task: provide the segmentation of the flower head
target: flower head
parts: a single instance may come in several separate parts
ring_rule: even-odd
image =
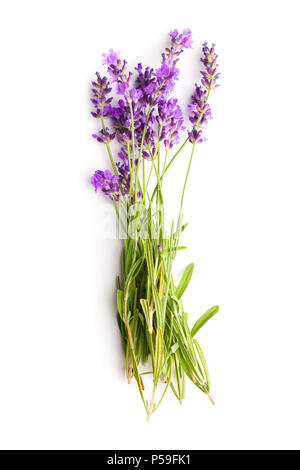
[[[131,99],[133,103],[137,103],[142,97],[143,95],[143,91],[137,88],[132,88],[129,92],[130,99]]]
[[[184,122],[182,111],[179,105],[177,99],[172,98],[166,101],[161,100],[158,105],[158,113],[157,120],[161,127],[160,140],[164,142],[166,149],[172,148],[175,143],[176,145],[179,141],[179,132],[185,128],[183,124]]]
[[[92,137],[96,139],[98,142],[107,144],[111,142],[115,137],[116,134],[114,133],[109,134],[109,129],[107,128],[104,129],[106,130],[102,130],[97,133],[99,134],[93,134]]]
[[[189,119],[192,124],[202,127],[206,124],[211,117],[211,110],[209,105],[207,102],[207,90],[196,84],[195,85],[195,91],[191,98],[191,102],[188,106],[190,113]]]
[[[178,30],[176,28],[175,30],[170,32],[169,35],[171,38],[171,46],[175,49],[191,48],[192,44],[193,43],[191,30],[187,28],[188,29],[184,29],[182,34],[179,34]]]
[[[179,71],[176,65],[179,59],[180,54],[182,53],[185,48],[191,47],[192,41],[191,34],[191,30],[185,29],[182,34],[179,34],[177,30],[170,32],[171,42],[170,47],[167,47],[162,55],[162,63],[160,67],[156,70],[155,75],[157,80],[158,88],[157,95],[159,96],[163,95],[166,96],[175,88],[175,83],[178,79]]]
[[[146,67],[144,71],[141,63],[139,63],[136,68],[138,74],[136,79],[135,84],[136,89],[142,90],[142,96],[140,99],[140,103],[145,105],[150,104],[155,104],[156,93],[158,88],[156,77],[154,73],[154,68]]]
[[[127,102],[122,99],[118,101],[118,107],[111,107],[111,117],[113,126],[116,133],[117,139],[121,144],[126,144],[131,138],[131,117],[130,108]],[[134,124],[135,134],[139,134],[144,121],[144,114],[142,108],[138,106],[133,101],[132,105]]]
[[[203,57],[200,59],[204,67],[204,70],[200,72],[202,76],[202,80],[201,81],[204,87],[208,90],[212,90],[216,89],[219,85],[217,83],[218,78],[219,80],[220,73],[217,73],[218,64],[217,63],[217,55],[215,51],[215,43],[209,48],[206,42],[202,46]]]
[[[201,143],[206,140],[202,136],[202,130],[198,130],[194,128],[194,129],[191,130],[193,131],[189,131],[188,134],[189,141],[194,144],[199,143]]]
[[[111,81],[116,83],[116,88],[117,94],[123,95],[127,95],[127,91],[129,87],[130,77],[131,79],[132,73],[130,72],[128,73],[126,68],[127,62],[119,57],[119,54],[112,49],[111,48],[108,54],[103,54],[104,59],[102,64],[107,64],[108,66],[107,70],[111,78]]]
[[[92,94],[91,101],[95,107],[95,111],[91,112],[92,116],[96,118],[101,118],[105,117],[109,115],[110,109],[110,104],[113,98],[112,97],[108,98],[108,96],[112,89],[109,81],[106,77],[101,78],[100,74],[97,71],[96,74],[97,80],[92,82]]]
[[[110,48],[109,53],[104,53],[102,54],[103,58],[102,65],[106,65],[104,64],[111,65],[117,65],[119,60],[120,60],[119,55],[120,54],[112,49],[111,50]]]
[[[112,200],[118,201],[120,195],[120,189],[117,176],[112,174],[109,170],[102,171],[98,169],[91,178],[91,182],[94,187],[96,192],[99,189]]]

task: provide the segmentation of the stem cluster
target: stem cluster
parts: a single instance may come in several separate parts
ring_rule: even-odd
[[[166,234],[163,192],[163,179],[169,168],[186,144],[187,140],[167,165],[167,155],[162,166],[160,145],[158,136],[157,152],[153,156],[147,183],[143,172],[143,185],[138,182],[138,174],[142,153],[142,145],[139,152],[135,178],[135,188],[129,197],[121,199],[115,207],[117,215],[127,228],[122,254],[122,275],[117,278],[117,293],[118,321],[125,353],[128,384],[135,378],[148,418],[156,411],[169,387],[181,403],[185,395],[185,384],[186,378],[190,379],[195,385],[213,401],[209,394],[210,390],[210,380],[207,365],[201,348],[194,336],[208,319],[218,311],[218,307],[213,307],[200,317],[191,330],[188,325],[187,317],[182,300],[182,296],[187,287],[193,272],[193,264],[188,265],[178,285],[175,284],[172,274],[172,266],[177,252],[185,247],[179,246],[180,235],[186,227],[182,222],[183,201],[195,147],[193,144],[183,188],[177,223],[172,222],[170,233]],[[149,358],[152,366],[153,388],[150,402],[144,397],[144,385],[139,365],[147,363]],[[148,187],[153,168],[157,183],[151,196],[148,192]],[[160,397],[156,398],[159,381],[165,385]],[[144,204],[138,204],[137,186],[142,189],[140,201]],[[132,116],[132,134],[134,135],[133,114]],[[128,207],[136,209],[128,211]]]

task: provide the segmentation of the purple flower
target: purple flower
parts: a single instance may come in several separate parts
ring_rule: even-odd
[[[219,80],[220,73],[217,73],[217,66],[218,68],[217,60],[217,56],[214,49],[215,43],[209,48],[206,42],[203,45],[202,50],[203,54],[203,58],[200,59],[204,67],[204,71],[201,71],[202,79],[201,81],[204,87],[208,90],[212,90],[216,89],[219,85],[217,83],[218,78]]]
[[[129,87],[129,83],[120,81],[121,82],[117,82],[116,86],[116,90],[117,94],[125,96],[127,90]]]
[[[182,111],[179,105],[177,99],[172,98],[167,101],[161,100],[158,105],[158,113],[157,120],[161,127],[160,140],[164,142],[166,149],[169,149],[179,142],[179,132],[185,128],[183,124],[184,122]]]
[[[182,34],[179,34],[177,29],[174,29],[176,30],[170,32],[169,35],[171,38],[171,44],[173,48],[178,49],[187,48],[191,48],[193,41],[191,36],[192,34],[190,29],[185,29]]]
[[[109,170],[102,171],[98,169],[91,178],[91,182],[94,187],[96,192],[99,189],[112,200],[118,201],[120,196],[120,190],[117,176],[112,174]]]
[[[180,107],[178,104],[178,100],[174,98],[170,98],[170,99],[166,101],[162,100],[159,102],[158,107],[158,112],[157,121],[162,125],[167,124],[170,120],[175,119],[181,119],[182,117],[182,112]]]
[[[104,64],[111,65],[117,65],[119,60],[120,60],[118,52],[117,52],[112,49],[110,49],[108,54],[104,53],[102,54],[103,58],[102,65],[106,65]]]
[[[127,162],[125,161],[124,163],[118,162],[116,164],[118,170],[119,176],[118,180],[120,185],[122,189],[123,194],[127,194],[129,193],[130,185],[130,174],[129,170],[128,161]]]
[[[185,129],[183,115],[177,99],[170,98],[170,94],[173,90],[179,75],[178,63],[181,53],[192,46],[192,39],[191,30],[185,29],[181,34],[175,29],[169,33],[170,39],[170,44],[163,52],[160,66],[155,70],[149,67],[144,68],[140,62],[136,68],[137,76],[134,82],[132,78],[132,73],[127,70],[127,62],[119,57],[119,53],[111,49],[103,57],[103,62],[107,67],[109,78],[102,77],[97,73],[97,78],[92,84],[92,95],[91,100],[94,106],[92,114],[95,118],[102,119],[109,116],[112,123],[113,132],[107,127],[92,136],[98,141],[107,144],[116,137],[118,141],[122,146],[118,154],[119,160],[115,165],[116,174],[112,174],[109,170],[95,172],[92,178],[92,183],[97,192],[98,188],[112,199],[118,201],[121,194],[129,194],[130,187],[135,188],[135,181],[130,181],[130,169],[136,170],[140,154],[144,160],[152,160],[156,155],[159,141],[168,150],[180,141],[180,132]],[[188,140],[194,144],[202,142],[206,139],[202,135],[203,128],[211,117],[211,110],[207,100],[209,92],[217,87],[217,81],[220,75],[217,71],[217,57],[213,44],[210,48],[205,42],[202,48],[203,56],[201,60],[203,66],[201,72],[201,85],[196,85],[189,106],[189,119],[193,127],[188,133]],[[123,96],[116,105],[112,105],[112,98],[110,94],[112,90],[112,84],[115,84],[116,94]],[[131,120],[131,110],[133,115],[133,131]],[[134,131],[134,144],[131,136]]]
[[[152,155],[150,155],[149,151],[143,150],[142,155],[143,159],[150,161],[152,160]]]
[[[188,137],[190,142],[194,144],[199,143],[201,143],[206,140],[202,136],[202,130],[198,130],[194,129],[192,131],[188,132]]]
[[[187,106],[190,112],[189,119],[194,126],[192,131],[188,133],[189,140],[193,143],[201,142],[204,140],[201,136],[201,131],[212,117],[211,109],[207,101],[208,95],[210,91],[216,89],[218,86],[217,81],[220,75],[217,71],[217,56],[214,48],[214,44],[209,48],[206,42],[202,46],[203,57],[200,59],[205,69],[200,72],[202,76],[201,82],[204,88],[196,84],[194,93],[192,96],[191,103]]]
[[[131,138],[131,115],[129,105],[122,100],[118,100],[118,107],[112,107],[111,112],[111,117],[113,126],[116,133],[117,139],[121,144],[126,144]],[[140,129],[144,120],[144,114],[142,108],[133,103],[132,107],[133,109],[134,127],[136,135],[140,133]]]
[[[140,89],[132,88],[129,93],[130,97],[132,101],[132,102],[136,103],[142,98],[143,94],[143,93]]]
[[[157,88],[156,96],[160,96],[162,95],[167,96],[174,89],[176,80],[178,80],[179,71],[176,65],[179,59],[180,54],[182,53],[184,48],[190,48],[192,43],[191,35],[191,31],[187,29],[180,35],[177,30],[170,32],[171,42],[170,47],[166,48],[162,56],[162,63],[160,67],[155,71],[155,75],[157,83]]]
[[[108,128],[105,128],[105,130],[101,130],[98,134],[93,134],[92,137],[96,139],[98,142],[107,144],[112,141],[115,137],[116,133],[114,133],[110,134]]]
[[[171,62],[167,59],[165,54],[162,54],[163,59],[162,60],[162,66],[157,69],[155,73],[157,81],[158,87],[158,93],[157,91],[158,96],[163,95],[167,96],[174,89],[175,85],[175,81],[178,80],[179,71],[176,65],[177,61]]]
[[[143,92],[143,94],[140,100],[141,104],[147,105],[148,104],[154,104],[155,102],[156,94],[158,86],[154,72],[154,69],[148,67],[143,71],[142,63],[139,63],[136,68],[138,75],[135,82],[135,87]]]
[[[107,116],[110,112],[112,97],[108,98],[107,96],[111,91],[112,89],[108,80],[106,77],[101,78],[98,72],[96,72],[97,81],[92,81],[92,96],[91,100],[96,110],[90,113],[96,118],[102,118]]]
[[[127,95],[127,91],[129,87],[130,77],[131,79],[132,74],[130,71],[128,74],[126,67],[127,62],[119,57],[119,54],[112,49],[111,48],[108,54],[103,54],[104,59],[102,64],[107,64],[108,66],[107,70],[111,78],[112,82],[116,82],[116,88],[117,94]]]
[[[167,79],[171,71],[172,63],[170,67],[167,66],[166,63],[163,62],[161,66],[161,67],[156,70],[156,76],[158,80],[162,80]]]
[[[189,119],[192,124],[195,125],[197,124],[197,127],[203,127],[208,121],[211,117],[211,110],[208,103],[206,103],[207,97],[207,90],[196,84],[195,85],[195,91],[191,98],[191,102],[188,106],[190,113]]]

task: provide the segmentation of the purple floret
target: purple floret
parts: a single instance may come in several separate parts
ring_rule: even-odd
[[[117,176],[112,174],[109,170],[102,171],[98,169],[91,178],[91,182],[94,187],[96,192],[99,189],[112,200],[118,201],[120,194],[120,190]]]

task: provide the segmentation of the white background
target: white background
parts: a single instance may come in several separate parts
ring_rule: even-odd
[[[300,387],[299,370],[300,349],[299,340],[300,321],[299,290],[300,272],[299,175],[299,1],[169,1],[28,1],[1,2],[0,173],[1,217],[0,448],[44,449],[48,448],[147,449],[255,449],[299,448]],[[108,165],[104,149],[90,137],[98,123],[90,117],[89,83],[100,66],[101,53],[112,47],[120,49],[132,67],[141,60],[157,67],[170,29],[191,27],[195,39],[194,50],[186,51],[180,63],[181,81],[176,90],[184,107],[199,76],[199,47],[204,40],[217,42],[222,85],[210,100],[215,115],[207,130],[208,141],[198,148],[188,188],[184,214],[189,223],[184,242],[190,247],[178,259],[174,273],[178,279],[185,265],[193,260],[197,268],[184,299],[191,323],[208,308],[218,302],[221,311],[200,331],[199,340],[205,352],[212,377],[215,408],[200,391],[188,385],[185,403],[179,406],[171,392],[148,425],[135,385],[127,386],[115,314],[114,296],[115,278],[119,270],[119,241],[105,240],[110,208],[103,196],[94,193],[88,181],[93,171]],[[178,195],[188,158],[186,153],[166,179],[172,208],[178,208]]]

